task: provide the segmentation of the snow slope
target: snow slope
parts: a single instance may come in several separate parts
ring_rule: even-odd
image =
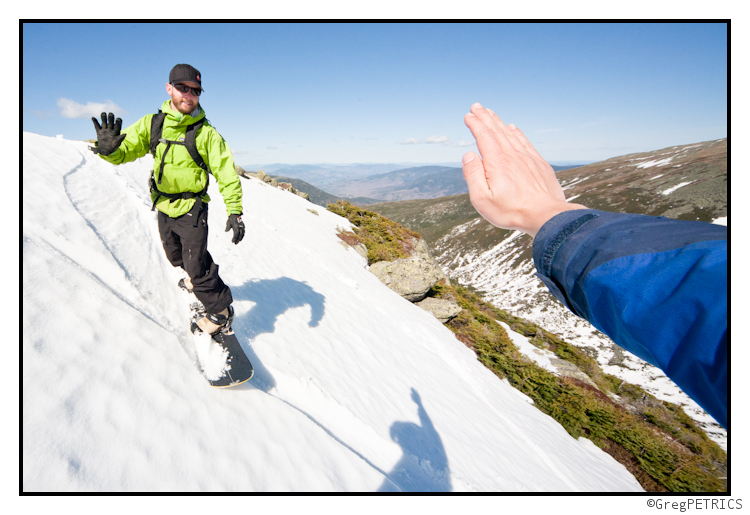
[[[254,180],[243,180],[246,238],[236,247],[224,231],[226,215],[219,191],[212,178],[209,249],[235,299],[235,331],[257,371],[250,383],[231,389],[212,389],[204,378],[187,322],[189,297],[175,286],[181,275],[164,257],[146,187],[151,157],[115,168],[87,151],[86,143],[23,133],[23,303],[22,490],[26,492],[179,491],[468,491],[641,491],[641,487],[625,468],[586,439],[573,439],[554,420],[538,411],[524,396],[492,374],[436,319],[383,286],[366,268],[365,260],[338,240],[335,228],[349,226],[347,221],[300,198]]]

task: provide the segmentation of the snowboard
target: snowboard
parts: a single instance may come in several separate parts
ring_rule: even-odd
[[[206,312],[199,302],[191,303],[191,330],[195,338],[205,340],[199,343],[211,345],[206,339],[209,339],[220,347],[219,355],[225,358],[220,369],[208,370],[204,367],[204,374],[210,385],[217,388],[224,388],[239,385],[249,380],[253,374],[252,364],[243,350],[232,328],[224,331],[219,331],[211,335],[202,332],[194,322]]]

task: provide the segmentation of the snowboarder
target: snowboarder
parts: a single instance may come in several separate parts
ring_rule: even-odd
[[[198,100],[203,91],[200,71],[187,64],[178,64],[172,68],[165,88],[171,99],[164,101],[158,114],[148,114],[121,132],[122,120],[112,114],[101,113],[102,124],[92,117],[97,134],[97,147],[88,147],[105,160],[116,165],[132,161],[150,152],[154,155],[154,167],[150,183],[153,208],[158,209],[158,224],[161,240],[168,259],[173,266],[183,268],[188,277],[179,281],[178,285],[194,294],[205,308],[205,314],[197,320],[198,327],[204,332],[212,334],[229,329],[233,316],[231,292],[219,276],[218,269],[207,249],[209,197],[207,193],[209,172],[216,178],[227,209],[228,219],[224,232],[233,231],[232,242],[237,245],[244,237],[245,228],[242,219],[242,193],[240,181],[235,169],[233,156],[224,139],[208,121]]]

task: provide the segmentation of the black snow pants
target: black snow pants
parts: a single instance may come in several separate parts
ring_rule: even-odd
[[[193,292],[209,313],[219,313],[228,307],[233,301],[231,292],[219,276],[218,267],[207,250],[208,226],[207,218],[208,214],[208,204],[204,202],[198,214],[198,222],[196,227],[193,213],[189,213],[176,218],[172,218],[162,212],[158,212],[158,223],[160,236],[167,258],[173,266],[183,268],[189,276],[193,286]]]

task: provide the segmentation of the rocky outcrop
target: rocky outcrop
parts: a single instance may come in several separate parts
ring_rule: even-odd
[[[370,271],[375,275],[388,287],[406,299],[412,302],[418,302],[425,298],[430,290],[441,280],[448,279],[446,275],[431,256],[424,240],[419,239],[414,246],[414,251],[410,257],[394,261],[383,261],[375,263],[370,266]]]
[[[415,257],[411,257],[392,262],[379,262],[370,266],[370,271],[375,275],[388,287],[409,301],[416,302],[424,299],[429,291],[440,279],[438,272],[426,262]]]
[[[415,303],[419,307],[430,313],[443,323],[445,323],[456,317],[460,312],[462,308],[455,302],[449,300],[430,297],[427,297],[422,300]]]
[[[436,299],[442,287],[435,288],[440,281],[445,281],[450,287],[450,280],[432,256],[426,242],[417,233],[379,215],[357,207],[344,200],[328,206],[329,211],[348,219],[354,225],[353,230],[338,229],[338,236],[342,244],[353,248],[370,263],[369,270],[384,284],[410,302],[424,302],[420,306],[444,323],[456,316],[462,310],[453,299]],[[431,290],[435,290],[429,300],[425,300]]]

